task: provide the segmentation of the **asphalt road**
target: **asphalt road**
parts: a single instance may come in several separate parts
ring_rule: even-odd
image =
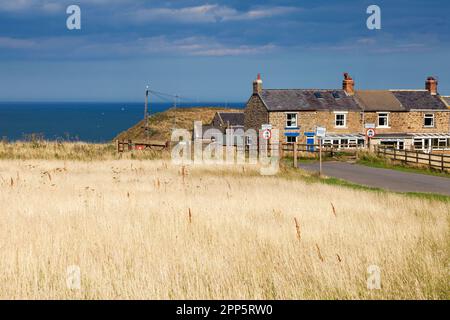
[[[374,168],[361,165],[342,162],[323,162],[323,174],[330,177],[335,177],[355,183],[372,187],[376,187],[388,190],[402,192],[411,192],[434,193],[450,195],[450,178],[420,174],[404,172],[388,169]],[[301,164],[298,167],[310,171],[319,171],[319,162],[315,163]]]

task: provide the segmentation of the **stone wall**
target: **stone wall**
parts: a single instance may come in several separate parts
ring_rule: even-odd
[[[254,94],[249,100],[244,111],[244,124],[245,130],[249,129],[253,129],[257,130],[261,129],[261,124],[268,124],[268,117],[269,113],[258,94]]]
[[[368,112],[364,113],[351,111],[347,113],[346,128],[335,127],[335,113],[331,111],[316,111],[312,112],[297,112],[298,129],[291,129],[285,128],[286,124],[286,113],[292,112],[269,112],[269,123],[273,125],[273,128],[279,129],[281,142],[286,142],[285,132],[295,132],[300,134],[297,139],[298,143],[306,143],[305,132],[314,132],[317,126],[326,128],[328,134],[365,134],[364,123],[378,123],[378,114],[375,112]],[[390,133],[446,133],[450,132],[450,112],[434,112],[435,116],[435,126],[432,128],[424,127],[424,114],[429,112],[391,112],[389,115],[389,128],[376,128],[377,134]]]
[[[297,112],[297,117],[298,129],[294,129],[286,128],[286,113],[295,113],[293,112],[270,112],[269,117],[270,123],[274,126],[272,127],[280,130],[280,139],[282,142],[286,142],[285,132],[299,133],[297,140],[298,143],[306,143],[305,132],[315,132],[316,126],[324,127],[327,129],[327,133],[337,134],[362,133],[363,131],[362,117],[360,112],[348,112],[347,115],[346,128],[335,127],[335,113],[331,111],[313,111],[309,112]]]
[[[450,112],[423,112],[416,111],[412,112],[389,112],[389,128],[376,128],[377,134],[390,133],[438,133],[450,132]],[[365,123],[373,123],[378,124],[378,114],[375,112],[366,112],[364,115]],[[434,127],[424,127],[424,115],[431,113],[435,114]]]

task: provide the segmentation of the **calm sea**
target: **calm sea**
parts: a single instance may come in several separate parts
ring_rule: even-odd
[[[49,140],[55,140],[60,139],[73,141],[100,142],[110,141],[119,133],[131,127],[143,118],[144,103],[103,103],[53,102],[49,103],[39,102],[32,103],[28,102],[0,102],[0,139],[6,139],[10,141],[24,140],[31,134],[38,134]],[[199,106],[226,106],[236,108],[244,108],[244,103],[206,103],[182,104],[178,107]],[[169,103],[152,103],[151,108],[151,113],[164,111],[173,106]]]

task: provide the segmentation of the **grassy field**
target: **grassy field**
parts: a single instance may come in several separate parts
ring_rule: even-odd
[[[10,147],[1,146],[0,177],[1,222],[0,227],[0,298],[67,299],[218,299],[222,298],[233,299],[449,299],[448,267],[450,247],[449,226],[450,202],[320,183],[301,172],[283,169],[278,176],[262,177],[254,166],[216,167],[175,167],[167,160],[147,160],[115,157],[109,146],[96,147],[87,145],[73,157],[74,145],[64,145],[66,153],[60,151],[60,159],[50,158],[56,146],[50,144],[34,155],[37,159],[17,156],[17,151],[4,152]],[[381,271],[381,290],[367,289],[368,269],[369,265],[378,265]],[[67,268],[74,265],[81,269],[81,289],[67,287]]]

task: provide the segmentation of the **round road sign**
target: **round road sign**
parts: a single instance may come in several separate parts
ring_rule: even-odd
[[[375,137],[376,133],[374,129],[370,128],[366,130],[366,136],[369,138],[371,138]]]
[[[268,140],[271,138],[271,130],[267,129],[265,129],[262,133],[262,135],[263,139]]]

